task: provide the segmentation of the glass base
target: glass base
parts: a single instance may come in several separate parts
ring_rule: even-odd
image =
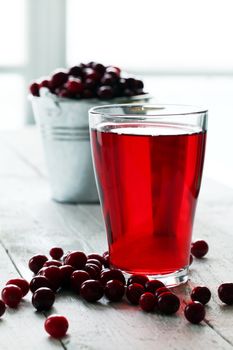
[[[188,280],[188,278],[189,266],[185,266],[185,267],[176,271],[172,273],[167,274],[155,275],[147,275],[150,280],[159,280],[164,283],[165,286],[170,287],[174,287],[187,282]],[[130,275],[132,275],[127,272],[125,272],[123,271],[127,279]]]

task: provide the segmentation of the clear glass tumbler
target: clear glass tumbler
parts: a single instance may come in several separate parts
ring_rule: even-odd
[[[207,110],[199,107],[180,105],[154,105],[132,104],[130,105],[117,105],[94,107],[89,112],[89,118],[92,152],[96,179],[108,240],[111,266],[122,270],[127,273],[145,274],[153,278],[159,279],[168,285],[176,285],[187,281],[193,221],[201,182],[205,151],[207,124]]]

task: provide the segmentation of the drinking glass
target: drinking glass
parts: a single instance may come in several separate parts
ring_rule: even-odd
[[[131,274],[144,274],[162,281],[166,284],[171,286],[186,282],[188,278],[188,272],[192,231],[196,206],[201,183],[205,150],[207,126],[207,109],[193,106],[177,105],[121,104],[123,105],[100,106],[92,108],[89,112],[89,119],[92,153],[96,179],[108,240],[110,259],[110,265]]]

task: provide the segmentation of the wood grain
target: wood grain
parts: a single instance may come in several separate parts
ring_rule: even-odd
[[[12,315],[7,315],[7,320],[11,318],[14,336],[10,347],[3,342],[5,349],[16,349],[16,344],[22,344],[21,349],[29,349],[36,348],[35,339],[39,339],[40,349],[64,348],[69,349],[144,349],[199,349],[204,346],[211,349],[233,349],[232,325],[233,321],[233,308],[221,305],[216,293],[218,285],[224,281],[232,281],[232,244],[233,191],[206,179],[200,198],[194,230],[194,236],[206,239],[211,247],[207,258],[194,262],[191,269],[191,281],[188,286],[179,288],[178,293],[187,302],[188,292],[192,285],[208,285],[213,293],[213,297],[207,309],[206,321],[200,326],[191,325],[184,319],[181,308],[177,316],[167,317],[141,312],[138,307],[129,306],[126,301],[119,304],[109,303],[103,298],[99,303],[89,304],[70,294],[59,294],[53,312],[64,314],[69,318],[70,324],[69,336],[60,343],[49,341],[43,331],[43,316],[37,317],[28,303]],[[1,138],[0,166],[0,222],[1,226],[0,239],[4,247],[0,251],[1,257],[4,256],[4,267],[0,268],[1,275],[5,281],[16,272],[13,262],[22,275],[29,279],[31,274],[27,267],[27,261],[34,254],[40,252],[47,254],[52,245],[62,245],[65,250],[74,249],[83,249],[88,253],[93,251],[102,252],[107,248],[105,233],[99,205],[64,205],[53,202],[49,197],[49,189],[44,168],[41,148],[33,130],[27,130],[16,135],[6,134]],[[0,324],[0,341],[6,338],[9,331],[3,320]],[[22,336],[27,337],[26,324],[32,335],[23,343]],[[19,330],[19,324],[28,317],[29,322],[23,325],[23,331]]]

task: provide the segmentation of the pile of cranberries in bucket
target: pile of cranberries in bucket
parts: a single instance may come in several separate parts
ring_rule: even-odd
[[[120,68],[113,66],[106,66],[100,63],[94,62],[90,62],[86,64],[82,63],[67,70],[58,70],[54,72],[48,77],[40,79],[31,83],[29,87],[30,93],[35,96],[40,96],[40,88],[47,88],[52,93],[62,98],[81,99],[97,98],[107,100],[117,97],[131,97],[137,95],[141,95],[145,93],[143,89],[144,85],[142,81],[133,77],[124,77]]]
[[[193,324],[197,324],[204,320],[206,312],[205,306],[211,298],[211,291],[205,286],[197,286],[192,288],[189,301],[180,299],[172,289],[168,288],[159,280],[151,280],[145,275],[133,274],[127,280],[121,270],[109,267],[109,255],[107,251],[102,255],[95,253],[87,255],[82,251],[77,250],[68,252],[64,254],[63,249],[59,247],[53,247],[50,251],[50,258],[42,254],[35,255],[30,259],[28,264],[29,268],[34,274],[30,282],[22,278],[15,278],[8,281],[2,290],[0,304],[0,318],[5,313],[6,307],[15,308],[19,306],[22,299],[29,291],[32,293],[31,301],[34,308],[39,312],[46,312],[52,308],[56,300],[56,295],[64,290],[69,290],[80,298],[85,302],[90,303],[96,302],[103,298],[108,301],[116,303],[125,300],[129,305],[138,306],[145,312],[154,312],[161,315],[170,315],[183,312],[185,318]],[[46,318],[44,325],[45,331],[53,338],[61,338],[65,336],[68,330],[69,324],[67,318],[63,315],[53,314]],[[218,291],[219,300],[228,305],[233,305],[233,283],[224,283],[219,286]],[[193,242],[191,249],[192,256],[199,259],[203,258],[206,254],[208,250],[208,245],[204,240]]]

